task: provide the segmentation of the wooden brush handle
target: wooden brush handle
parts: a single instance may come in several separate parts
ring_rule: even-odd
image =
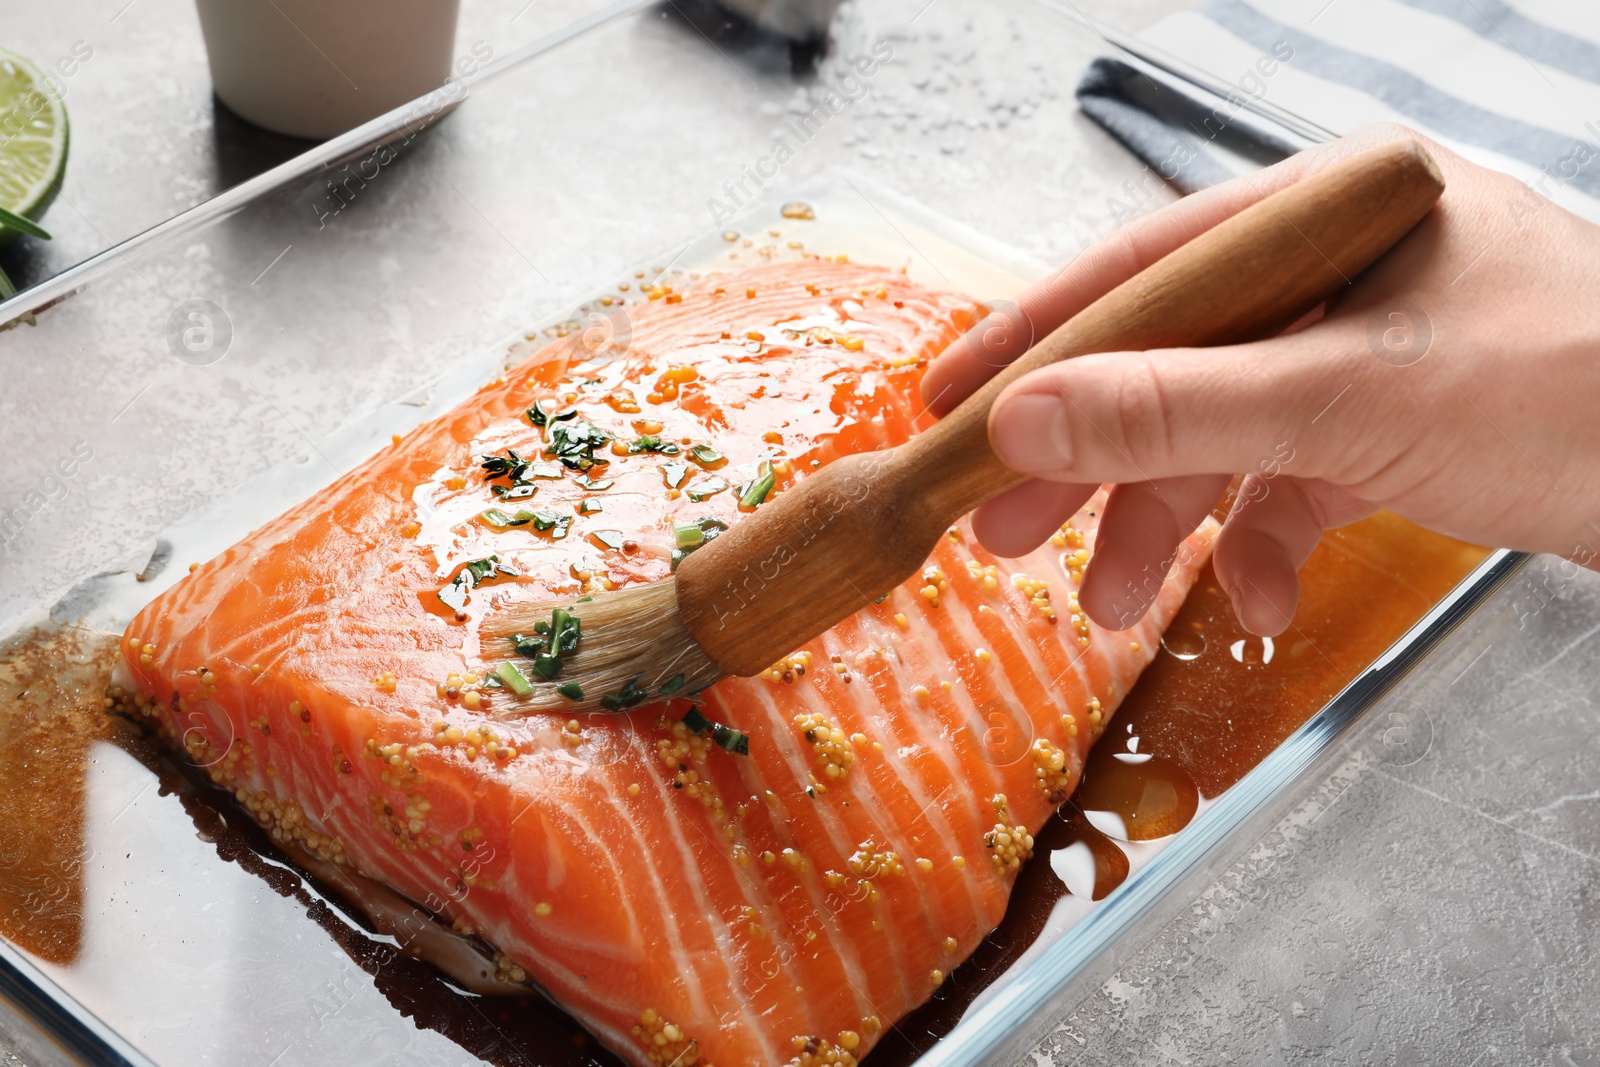
[[[895,448],[838,460],[778,496],[681,564],[676,577],[678,609],[689,632],[717,665],[731,675],[754,675],[915,574],[951,522],[1027,478],[1002,465],[990,449],[987,425],[991,405],[1005,387],[1023,375],[1057,361],[1089,353],[1238,343],[1272,336],[1344,287],[1425,217],[1444,189],[1442,175],[1420,144],[1405,142],[1370,150],[1279,191],[1202,234],[1097,300],[999,373],[932,428]]]

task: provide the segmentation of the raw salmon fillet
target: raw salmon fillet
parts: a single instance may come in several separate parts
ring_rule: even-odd
[[[915,390],[926,362],[976,319],[970,299],[926,289],[889,270],[813,258],[639,292],[612,329],[574,332],[184,578],[137,616],[122,642],[121,676],[140,712],[280,839],[388,884],[496,950],[501,975],[539,987],[627,1060],[643,1065],[854,1064],[895,1020],[922,1002],[998,922],[1035,831],[1075,786],[1087,749],[1146,664],[1210,548],[1210,529],[1192,537],[1146,619],[1129,632],[1100,631],[1076,610],[1075,593],[1093,542],[1099,497],[1037,552],[1013,561],[990,556],[958,525],[943,538],[923,574],[754,679],[729,679],[703,695],[702,718],[745,732],[749,755],[721,748],[680,699],[611,714],[500,719],[513,703],[487,676],[512,653],[505,639],[480,644],[477,627],[495,604],[572,596],[669,575],[675,522],[742,519],[741,490],[771,469],[775,494],[840,455],[897,444],[927,424]]]

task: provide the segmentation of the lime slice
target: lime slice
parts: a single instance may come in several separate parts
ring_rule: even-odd
[[[49,90],[45,75],[27,59],[0,48],[0,207],[37,221],[57,194],[67,158],[69,135],[67,113],[63,102]],[[0,231],[0,245],[18,237],[15,230]]]

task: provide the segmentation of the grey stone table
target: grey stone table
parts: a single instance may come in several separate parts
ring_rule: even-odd
[[[1023,1064],[1292,1063],[1584,1064],[1600,1062],[1597,877],[1600,872],[1600,716],[1590,691],[1600,660],[1600,577],[1535,560],[1374,712],[1307,796],[1149,941],[1130,950]],[[1096,49],[1092,34],[1064,32],[1058,17],[1020,0],[847,3],[839,51],[884,38],[895,41],[896,59],[827,134],[829,159],[865,166],[892,188],[1044,264],[1064,261],[1113,227],[1107,200],[1147,178],[1146,169],[1075,111],[1070,88]],[[21,283],[37,282],[304,150],[308,145],[251,129],[213,102],[194,10],[185,0],[62,0],[48,5],[8,5],[1,43],[46,63],[82,40],[95,52],[68,84],[74,143],[64,193],[46,220],[57,240],[9,247],[0,262]],[[272,282],[308,294],[318,279],[374,259],[397,237],[436,241],[440,261],[470,265],[526,301],[483,299],[453,271],[440,271],[449,299],[478,300],[486,323],[470,343],[501,337],[509,323],[560,304],[566,264],[574,292],[611,269],[591,248],[555,235],[535,255],[545,270],[495,244],[524,220],[495,214],[477,260],[451,259],[454,235],[431,231],[418,205],[471,177],[447,165],[490,146],[513,165],[573,136],[551,112],[548,139],[506,136],[505,121],[465,106],[409,165],[412,169],[340,220],[342,246],[300,239]],[[415,319],[415,349],[346,359],[244,351],[222,368],[217,425],[186,424],[184,446],[224,457],[226,466],[302,459],[379,399],[404,395],[456,357]],[[775,121],[791,98],[787,55],[731,59],[689,24],[638,32],[610,82],[614,115],[647,102],[658,57],[691,57],[683,75],[745,102],[748,129]],[[483,40],[501,55],[601,6],[591,0],[464,0],[459,47]],[[148,417],[188,387],[167,356],[131,353],[85,388],[85,403],[109,419],[136,400]],[[644,226],[667,205],[700,204],[711,172],[663,165],[658,196],[609,204],[621,221]],[[1183,5],[1172,0],[1079,5],[1129,30]],[[243,289],[278,250],[263,237],[216,250],[219,266],[241,269]],[[165,517],[130,497],[119,512],[130,527],[158,530]],[[623,146],[596,144],[584,180],[603,183]],[[314,400],[273,386],[288,372],[320,376]],[[0,464],[0,504],[35,475]],[[283,445],[268,429],[291,416],[303,444]],[[28,1035],[0,1016],[0,1034],[25,1051]],[[48,564],[53,547],[32,529],[26,547]],[[210,491],[175,474],[173,494]],[[28,338],[0,335],[0,359]],[[1030,19],[1056,19],[1049,34],[1029,33]],[[0,582],[0,608],[19,597]]]

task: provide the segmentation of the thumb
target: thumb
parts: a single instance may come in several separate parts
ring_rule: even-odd
[[[993,404],[989,418],[990,442],[998,458],[1014,470],[1045,480],[1076,483],[1126,483],[1201,474],[1227,474],[1256,469],[1261,462],[1277,455],[1282,443],[1302,440],[1314,434],[1319,455],[1338,455],[1339,444],[1329,433],[1350,424],[1340,419],[1315,427],[1316,416],[1363,372],[1353,360],[1328,353],[1348,348],[1336,332],[1315,328],[1246,345],[1086,355],[1041,368],[1012,383]],[[1328,476],[1312,456],[1294,466],[1296,475]]]

